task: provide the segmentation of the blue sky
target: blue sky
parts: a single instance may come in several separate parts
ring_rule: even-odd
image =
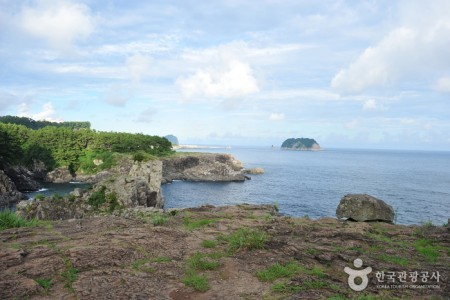
[[[279,145],[288,137],[313,137],[324,147],[339,147],[450,150],[450,1],[374,1],[274,1],[130,1],[97,0],[0,0],[0,115],[10,114],[57,121],[91,121],[93,129],[133,132],[162,135],[175,134],[183,144],[243,145]]]

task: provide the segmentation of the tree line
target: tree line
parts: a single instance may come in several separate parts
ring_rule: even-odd
[[[72,171],[77,171],[80,167],[94,159],[108,160],[113,153],[133,153],[140,152],[156,156],[164,156],[172,153],[172,145],[166,138],[142,134],[136,134],[117,132],[104,132],[91,130],[89,122],[63,122],[73,124],[69,126],[60,126],[61,123],[47,122],[51,124],[37,129],[25,125],[33,124],[24,118],[17,117],[13,120],[23,119],[21,124],[0,122],[0,166],[19,164],[27,166],[31,166],[36,160],[42,161],[49,170],[67,165]],[[87,124],[88,127],[72,126],[74,124]]]

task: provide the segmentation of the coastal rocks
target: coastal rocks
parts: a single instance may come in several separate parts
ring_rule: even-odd
[[[15,203],[26,198],[22,193],[18,191],[14,183],[4,172],[5,171],[0,170],[0,206],[7,206],[11,204]]]
[[[15,167],[10,167],[5,170],[5,172],[9,178],[13,181],[18,191],[32,191],[37,190],[42,186],[35,180],[33,172],[22,166],[13,166]]]
[[[67,183],[75,180],[73,175],[67,167],[60,167],[62,168],[57,168],[54,170],[48,173],[45,179],[47,182],[60,183]]]
[[[76,199],[73,201],[63,198],[57,200],[48,198],[42,200],[24,201],[19,202],[16,207],[16,213],[17,215],[26,219],[53,220],[63,220],[76,218],[77,219],[84,218],[87,213],[92,209],[83,199]]]
[[[176,156],[162,159],[163,167],[163,183],[170,182],[174,180],[203,181],[245,181],[245,175],[242,163],[234,158],[232,155],[226,154],[202,153],[188,154],[185,156]]]
[[[119,204],[125,207],[134,207],[139,206],[163,208],[164,204],[164,201],[161,190],[162,172],[163,165],[161,161],[154,160],[156,161],[138,162],[132,163],[128,172],[118,173],[100,182],[97,186],[104,186],[109,193],[115,193]]]
[[[247,174],[253,175],[257,175],[264,174],[265,172],[263,168],[257,167],[256,168],[246,169],[245,172]]]
[[[348,194],[343,197],[340,202],[336,211],[336,215],[339,219],[344,218],[350,219],[356,221],[381,221],[385,222],[392,223],[394,219],[394,211],[392,207],[381,200],[366,194]]]

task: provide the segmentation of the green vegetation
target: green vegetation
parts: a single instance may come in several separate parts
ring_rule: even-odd
[[[172,261],[172,258],[164,256],[161,256],[151,259],[151,262],[159,262],[157,263],[164,262],[168,262]]]
[[[318,267],[314,266],[312,269],[308,269],[294,261],[292,261],[285,264],[276,263],[263,270],[259,271],[256,275],[260,281],[265,281],[272,282],[280,278],[290,278],[294,275],[302,273],[305,274],[312,275],[319,278],[325,278],[326,276],[322,269]]]
[[[155,226],[161,226],[165,224],[168,220],[168,219],[165,215],[161,214],[154,214],[152,217],[152,224]]]
[[[145,266],[145,264],[152,262],[152,259],[137,259],[139,260],[135,260],[132,264],[132,268],[137,271],[143,271],[141,272],[151,273],[155,272],[155,270],[154,268]]]
[[[0,122],[10,124],[22,125],[28,128],[36,130],[49,126],[58,127],[64,127],[72,129],[90,129],[90,122],[59,122],[41,121],[37,121],[30,118],[24,117],[13,116],[8,115],[8,116],[0,116]]]
[[[28,221],[16,215],[15,212],[8,210],[3,210],[5,211],[0,211],[0,230],[4,230],[9,228],[26,227],[34,226],[38,224],[38,221],[34,219]]]
[[[218,242],[213,240],[204,240],[201,242],[201,246],[207,248],[215,248],[218,244]]]
[[[439,249],[438,247],[433,245],[431,241],[427,239],[421,239],[415,242],[415,247],[417,251],[418,252],[424,256],[430,262],[436,262],[439,256]]]
[[[242,228],[237,230],[233,233],[227,236],[221,237],[228,242],[228,249],[230,253],[233,253],[243,249],[251,250],[256,249],[263,249],[266,242],[268,238],[266,232],[260,230],[247,228]]]
[[[66,264],[67,270],[61,273],[61,277],[62,277],[65,283],[65,287],[69,289],[73,294],[74,290],[72,286],[73,284],[77,279],[79,270],[73,267],[72,263],[68,260],[66,260]]]
[[[58,123],[35,121],[25,118],[9,117],[0,117],[0,162],[18,163],[27,166],[33,165],[33,160],[41,160],[49,170],[59,167],[67,166],[72,172],[81,171],[87,173],[97,172],[112,167],[115,162],[115,153],[143,153],[143,157],[163,156],[173,153],[171,149],[172,145],[168,140],[162,137],[139,134],[112,132],[99,132],[91,130],[89,122],[68,122]]]
[[[220,266],[220,262],[217,261],[213,259],[209,256],[203,254],[199,252],[196,252],[192,257],[188,259],[187,263],[189,267],[195,270],[214,270]]]
[[[51,278],[41,278],[34,280],[44,289],[45,293],[47,293],[53,284],[53,282]]]
[[[382,254],[377,257],[381,260],[392,263],[402,266],[406,266],[410,263],[408,259],[402,257],[394,256],[386,254]]]
[[[88,199],[88,204],[94,207],[95,210],[100,210],[101,207],[107,205],[107,208],[110,213],[116,209],[121,207],[119,203],[117,198],[117,194],[114,192],[106,194],[106,188],[105,186],[101,186],[101,187],[93,192]]]
[[[317,142],[313,139],[307,138],[289,138],[282,143],[281,148],[290,149],[311,150],[314,146],[318,147],[319,146]]]
[[[265,281],[272,282],[277,279],[282,278],[287,278],[305,270],[305,268],[301,266],[296,262],[290,262],[284,265],[277,263],[271,266],[264,270],[257,272],[257,276],[260,281]]]
[[[210,289],[210,287],[207,276],[198,274],[193,270],[188,270],[185,276],[182,281],[186,286],[190,286],[194,288],[196,290],[202,292],[204,292]]]
[[[216,220],[210,219],[204,219],[196,220],[192,219],[192,215],[187,212],[186,211],[184,218],[183,217],[183,222],[186,228],[190,231],[194,230],[195,229],[207,226],[215,222],[216,222]]]

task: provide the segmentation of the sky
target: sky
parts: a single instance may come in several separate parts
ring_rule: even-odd
[[[329,1],[325,0],[185,1],[45,0],[0,0],[0,115],[15,115],[53,121],[90,121],[95,130],[130,132],[158,135],[175,134],[182,144],[280,146],[283,140],[292,137],[315,138],[322,147],[450,150],[450,0]]]

